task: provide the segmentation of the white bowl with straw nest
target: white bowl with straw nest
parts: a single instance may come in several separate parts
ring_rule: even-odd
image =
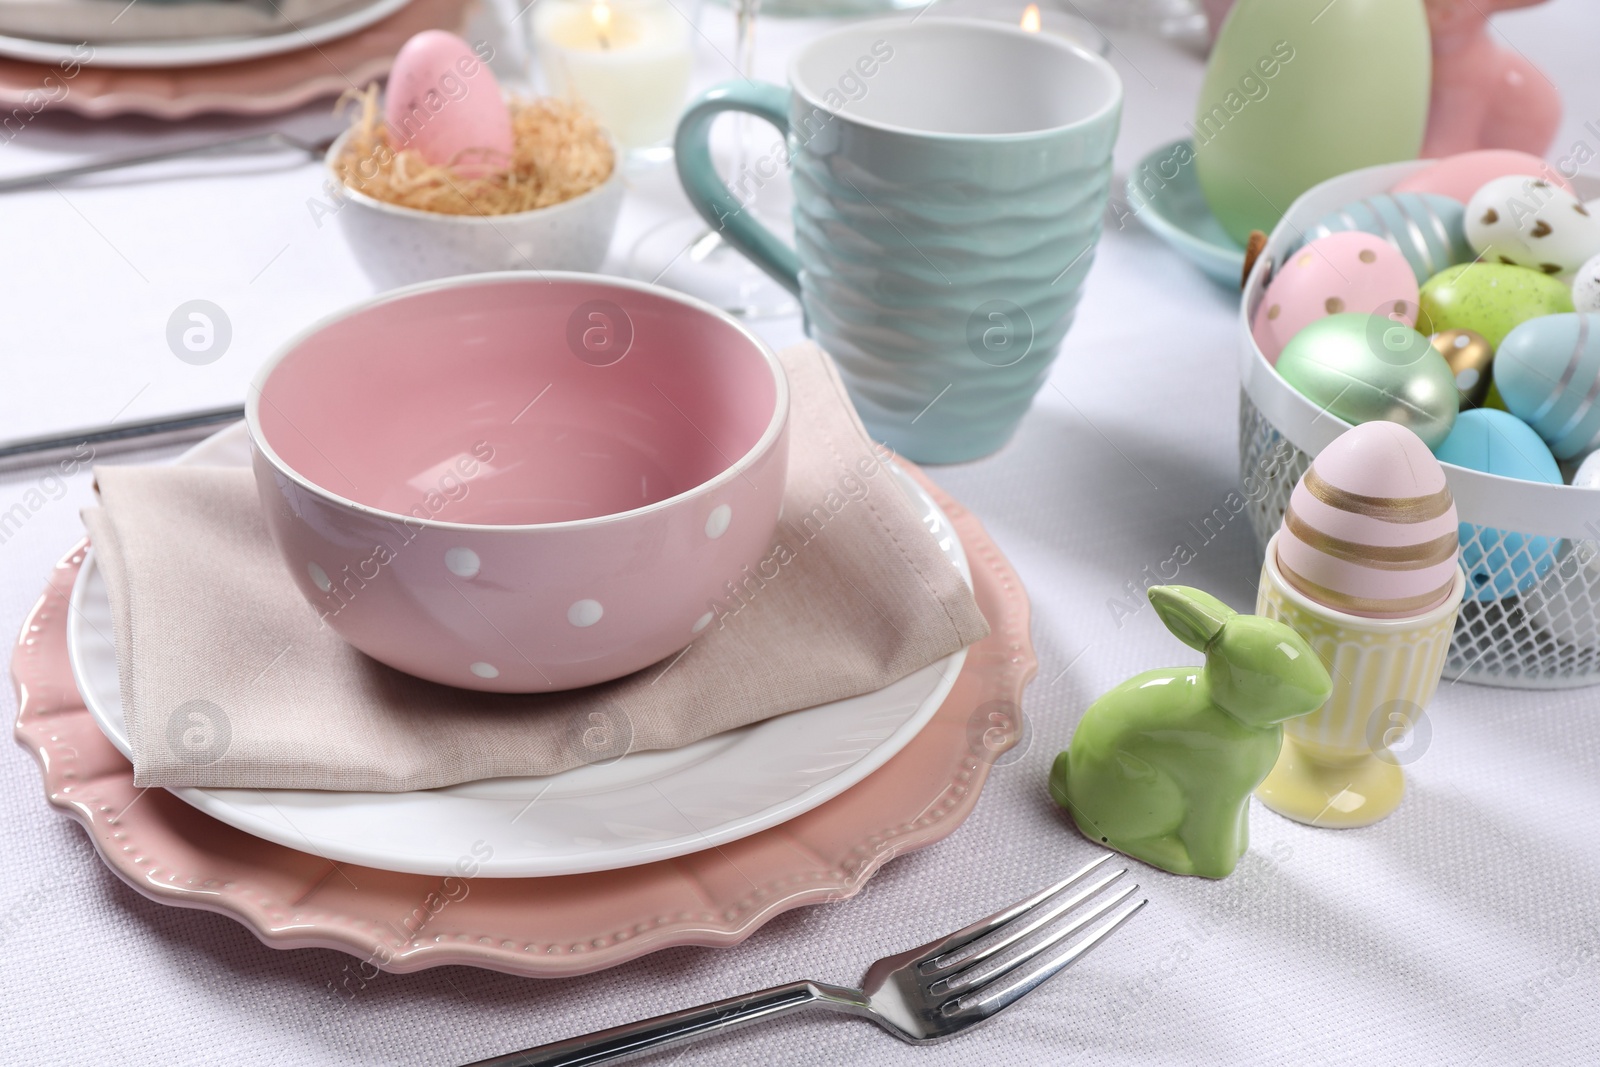
[[[450,167],[428,164],[412,151],[391,149],[374,88],[361,97],[362,106],[352,126],[331,145],[325,158],[330,190],[339,197],[338,222],[359,263],[374,283],[384,289],[455,275],[510,270],[596,271],[605,260],[624,195],[619,151],[613,139],[579,106],[559,99],[508,100],[514,135],[514,156],[509,170],[481,177],[464,177]]]

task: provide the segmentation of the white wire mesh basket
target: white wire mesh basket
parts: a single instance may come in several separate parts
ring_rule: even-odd
[[[1600,684],[1600,490],[1526,482],[1443,464],[1462,523],[1463,560],[1468,563],[1468,586],[1446,663],[1445,677],[1516,688],[1558,688]],[[1423,163],[1400,163],[1353,172],[1322,183],[1296,200],[1275,230],[1245,285],[1241,307],[1240,475],[1249,518],[1260,552],[1280,524],[1291,492],[1315,454],[1350,426],[1323,410],[1281,380],[1256,346],[1249,327],[1273,268],[1300,240],[1299,235],[1327,214],[1351,202],[1385,190]],[[1582,198],[1600,195],[1595,182],[1574,181]]]

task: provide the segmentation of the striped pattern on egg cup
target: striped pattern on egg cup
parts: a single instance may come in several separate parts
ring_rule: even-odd
[[[1378,619],[1339,612],[1321,604],[1294,587],[1278,564],[1281,532],[1269,542],[1258,590],[1256,614],[1284,622],[1304,638],[1328,668],[1334,686],[1328,702],[1316,712],[1284,723],[1285,734],[1311,757],[1331,762],[1352,762],[1372,757],[1399,740],[1390,733],[1385,710],[1402,709],[1404,721],[1413,723],[1431,701],[1438,687],[1466,584],[1465,573],[1452,561],[1450,586],[1444,601],[1427,613],[1410,618]]]
[[[1458,519],[1448,486],[1414,497],[1372,497],[1346,491],[1326,481],[1312,464],[1293,491],[1279,536],[1275,537],[1275,561],[1288,581],[1305,596],[1334,610],[1370,618],[1400,618],[1418,615],[1439,606],[1449,594],[1457,573]],[[1358,532],[1358,537],[1335,537],[1328,529]]]

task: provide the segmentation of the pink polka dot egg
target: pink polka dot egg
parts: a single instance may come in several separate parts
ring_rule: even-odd
[[[1415,326],[1419,291],[1415,276],[1402,252],[1377,235],[1357,231],[1333,233],[1312,241],[1292,253],[1267,287],[1252,326],[1256,343],[1269,363],[1275,364],[1280,353],[1297,332],[1316,320],[1338,313],[1377,314],[1411,326]]]

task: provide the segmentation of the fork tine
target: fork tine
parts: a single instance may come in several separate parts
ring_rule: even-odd
[[[939,959],[997,929],[1086,877],[1111,858],[1113,854],[1108,852],[1092,861],[1074,874],[1015,904],[1003,909],[944,938],[924,946],[918,951],[920,968],[926,973],[938,969],[937,963]]]
[[[1052,904],[1046,899],[999,928],[1005,936],[977,951],[962,955],[951,952],[922,966],[922,973],[929,976],[942,975],[952,984],[958,984],[959,976],[970,972],[973,967],[1018,943],[1067,912],[1073,910],[1127,873],[1127,868],[1113,872],[1072,894],[1057,893]]]
[[[996,981],[1091,924],[1116,907],[1140,888],[1135,884],[1121,890],[1061,927],[1048,936],[996,969],[981,976],[972,975],[970,971],[965,971],[930,985],[929,992],[936,996],[946,992],[958,992],[991,986]]]
[[[1124,891],[1066,930],[1053,936],[986,980],[979,990],[963,994],[946,1001],[941,1010],[946,1015],[972,1013],[985,1018],[1000,1012],[1082,957],[1112,934],[1147,903],[1148,899],[1142,899],[1127,907],[1087,936],[1025,971],[1018,981],[990,997],[982,997],[982,991],[991,987],[996,979],[1009,973],[1115,905],[1139,889],[1136,885]]]

